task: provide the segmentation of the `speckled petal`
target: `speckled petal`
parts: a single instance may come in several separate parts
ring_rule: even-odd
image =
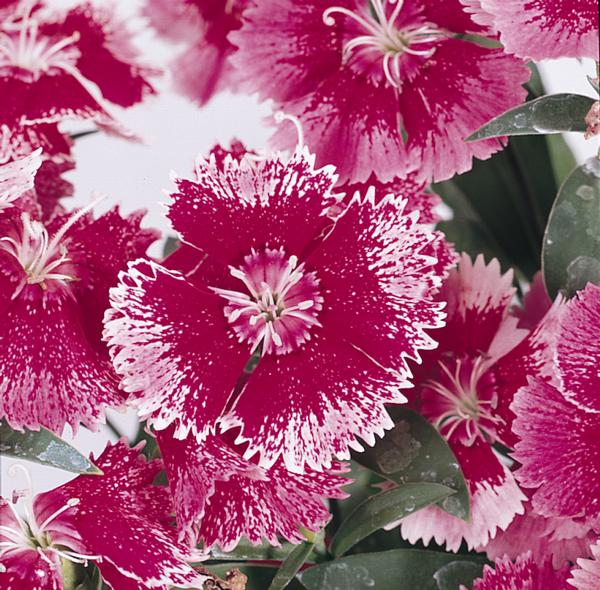
[[[597,59],[599,54],[598,35],[598,6],[595,0],[503,0],[481,0],[482,9],[491,17],[495,28],[500,32],[500,39],[507,51],[526,59],[540,60],[550,58],[568,57]]]
[[[171,194],[173,201],[169,206],[168,216],[183,241],[193,245],[224,264],[238,265],[252,248],[283,247],[288,255],[301,255],[303,251],[330,221],[324,214],[326,207],[334,203],[331,190],[337,179],[332,166],[316,170],[314,166],[314,157],[306,150],[301,150],[288,160],[277,156],[261,161],[243,160],[239,162],[233,157],[227,157],[222,161],[212,157],[210,162],[200,162],[197,167],[195,180],[175,179],[177,191]]]
[[[522,388],[517,394],[511,408],[516,416],[513,426],[514,433],[520,438],[513,457],[523,465],[515,473],[523,487],[534,488],[532,503],[535,511],[544,516],[575,517],[583,522],[598,523],[600,518],[600,423],[597,414],[584,411],[566,400],[558,389],[538,379],[532,379],[527,386]]]
[[[101,557],[101,561],[111,564],[120,574],[141,584],[141,588],[162,588],[174,585],[185,588],[201,587],[206,578],[196,573],[186,562],[192,555],[190,550],[176,541],[176,530],[168,524],[172,507],[167,488],[151,485],[161,468],[160,461],[147,462],[137,449],[131,449],[122,441],[106,448],[94,463],[103,471],[103,475],[83,475],[51,491],[38,495],[34,505],[37,520],[41,522],[70,499],[75,498],[80,500],[76,506],[60,515],[52,522],[49,534],[54,539],[52,529],[68,525],[78,531],[84,551]],[[57,533],[55,542],[60,542],[60,533]]]
[[[175,437],[185,438],[190,431],[201,438],[214,428],[214,422],[221,414],[250,356],[250,351],[236,342],[223,314],[221,299],[217,296],[197,289],[179,273],[171,271],[153,262],[139,260],[130,264],[128,272],[121,274],[119,286],[111,290],[111,309],[106,313],[104,337],[108,344],[116,371],[123,377],[121,384],[125,391],[131,394],[130,400],[144,418],[149,418],[157,430],[175,424]]]
[[[561,319],[557,341],[556,360],[562,385],[562,390],[565,397],[578,406],[591,412],[600,413],[600,339],[596,336],[600,330],[600,286],[589,283],[585,289],[569,302]]]
[[[315,472],[309,469],[303,475],[287,471],[280,460],[269,469],[263,469],[252,463],[245,461],[234,446],[225,442],[224,437],[212,436],[199,445],[192,436],[183,441],[171,438],[168,432],[159,432],[158,440],[162,450],[177,511],[180,534],[193,543],[200,539],[206,548],[218,544],[225,551],[231,551],[244,536],[255,545],[265,540],[274,545],[279,545],[280,536],[293,543],[300,543],[304,538],[299,527],[316,532],[326,524],[331,516],[324,503],[325,498],[341,499],[347,497],[339,488],[350,481],[339,476],[341,465],[335,464],[330,472]]]

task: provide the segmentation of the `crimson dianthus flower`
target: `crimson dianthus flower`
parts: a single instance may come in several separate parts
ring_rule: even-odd
[[[486,122],[523,101],[526,94],[522,86],[530,76],[523,63],[497,49],[490,49],[463,36],[481,30],[466,14],[457,0],[327,0],[259,0],[243,12],[241,29],[230,34],[229,39],[240,48],[231,59],[249,90],[258,91],[261,97],[274,99],[278,106],[301,121],[309,144],[314,146],[320,164],[329,163],[336,165],[342,182],[365,182],[373,172],[383,183],[413,171],[425,180],[441,180],[471,168],[473,156],[484,160],[503,146],[502,141],[496,139],[467,143],[463,140]],[[294,142],[288,130],[281,129],[274,140],[289,147]]]
[[[511,407],[516,416],[512,429],[519,438],[514,457],[522,466],[515,472],[522,486],[532,489],[532,503],[537,513],[546,516],[569,517],[596,528],[600,527],[600,352],[597,336],[600,325],[600,286],[590,284],[568,303],[560,321],[555,354],[556,379],[548,384],[534,377],[518,392]]]
[[[143,12],[160,35],[172,41],[184,42],[186,46],[183,52],[176,57],[171,66],[171,70],[176,88],[184,95],[201,105],[206,104],[216,93],[226,89],[230,90],[237,88],[237,75],[229,59],[236,49],[227,38],[230,32],[240,28],[242,11],[249,4],[249,0],[148,0]]]
[[[474,580],[473,590],[574,590],[567,582],[568,569],[564,568],[559,571],[555,571],[549,562],[542,565],[537,564],[528,552],[522,555],[513,562],[507,558],[497,559],[493,568],[485,565],[482,578]],[[462,584],[460,590],[467,590]]]
[[[108,292],[128,260],[142,255],[157,235],[154,231],[139,228],[143,212],[137,212],[122,218],[116,207],[95,220],[89,212],[91,206],[68,213],[62,212],[43,223],[39,206],[32,199],[24,198],[0,214],[0,326],[0,418],[6,418],[12,427],[37,429],[41,425],[59,433],[67,423],[74,427],[80,422],[93,429],[101,418],[104,405],[122,405],[123,399],[104,344],[101,339],[103,313],[108,306]]]
[[[193,259],[182,268],[175,257],[168,268],[148,261],[134,261],[111,294],[112,309],[107,313],[105,334],[121,384],[135,407],[160,431],[173,424],[173,437],[184,439],[191,432],[200,442],[213,432],[240,428],[237,444],[246,444],[245,460],[257,454],[260,467],[269,468],[281,457],[286,468],[295,471],[330,467],[332,457],[349,458],[349,446],[361,450],[356,436],[373,445],[374,437],[393,425],[383,404],[405,402],[400,389],[409,385],[408,357],[418,361],[420,350],[434,348],[435,342],[424,330],[442,326],[444,304],[431,299],[453,257],[441,235],[418,223],[418,212],[404,214],[405,199],[389,195],[377,204],[356,194],[334,222],[327,214],[335,200],[331,196],[337,178],[332,167],[314,170],[314,158],[303,148],[288,159],[277,155],[263,160],[247,156],[239,162],[228,155],[220,165],[215,158],[198,163],[194,180],[177,179],[168,216]],[[262,357],[251,375],[238,385],[238,381],[253,353]]]
[[[506,50],[520,57],[538,60],[563,57],[590,58],[597,60],[599,55],[598,4],[596,0],[460,0],[471,14],[474,21],[489,27],[497,32]]]
[[[37,138],[34,146],[43,145],[44,127],[68,119],[90,120],[119,132],[120,126],[109,112],[111,103],[124,107],[132,106],[153,90],[145,78],[152,71],[137,64],[129,36],[122,23],[117,22],[109,11],[84,2],[65,13],[52,13],[42,1],[22,0],[0,20],[0,131],[14,141],[24,134],[30,142],[39,130],[43,138]]]
[[[115,590],[168,590],[174,586],[185,588],[197,588],[210,578],[195,571],[187,562],[194,557],[189,548],[177,542],[175,529],[169,526],[172,503],[166,488],[152,484],[161,467],[160,461],[147,462],[137,448],[129,448],[123,441],[106,448],[96,462],[103,475],[82,475],[63,485],[32,498],[30,489],[25,492],[27,522],[23,521],[8,500],[0,499],[0,589],[5,590],[63,590],[61,560],[82,563],[92,562],[97,565],[105,582]]]
[[[533,330],[518,327],[519,319],[508,312],[515,290],[512,286],[512,271],[502,275],[497,259],[486,265],[481,254],[473,263],[467,255],[463,255],[457,268],[452,270],[437,296],[438,300],[447,301],[447,321],[445,327],[436,332],[437,349],[424,353],[422,367],[415,367],[415,389],[411,391],[412,402],[435,425],[454,451],[468,484],[471,498],[471,517],[468,522],[449,514],[436,506],[430,506],[401,520],[401,534],[413,543],[420,539],[427,544],[433,539],[451,551],[458,551],[463,538],[470,549],[486,544],[500,529],[506,529],[517,514],[523,514],[526,497],[519,488],[511,472],[494,452],[492,445],[498,442],[511,449],[516,441],[510,427],[514,417],[509,408],[515,393],[533,374],[547,380],[552,360],[551,341],[560,303],[552,307]]]

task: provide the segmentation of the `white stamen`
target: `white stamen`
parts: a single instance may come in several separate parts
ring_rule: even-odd
[[[103,195],[93,200],[90,204],[73,214],[59,229],[51,240],[46,228],[42,222],[30,218],[28,213],[23,213],[21,217],[22,225],[22,234],[19,242],[11,237],[0,238],[0,249],[7,251],[20,263],[27,276],[24,282],[18,287],[13,295],[13,299],[19,294],[25,284],[39,284],[44,290],[46,281],[53,280],[64,283],[75,280],[75,277],[63,272],[53,272],[72,260],[68,256],[66,247],[60,242],[75,223],[94,208],[101,201],[107,196]]]
[[[72,498],[62,507],[56,511],[43,522],[39,527],[41,531],[45,530],[47,526],[61,514],[67,510],[79,504],[80,500],[77,498]]]
[[[414,45],[435,43],[444,34],[438,29],[429,25],[409,26],[399,30],[396,22],[403,6],[404,0],[371,0],[376,19],[371,16],[363,16],[345,7],[334,6],[327,9],[323,12],[323,20],[326,25],[331,26],[335,25],[335,19],[333,15],[337,14],[350,18],[365,30],[368,34],[356,37],[345,43],[343,50],[343,58],[346,62],[353,52],[360,49],[377,50],[383,53],[382,67],[385,77],[392,87],[400,88],[402,82],[400,72],[400,58],[404,53],[416,56],[429,57],[434,54],[435,48],[421,49],[415,49]],[[388,17],[386,13],[386,6],[396,4]]]
[[[285,121],[290,121],[294,126],[296,130],[297,134],[297,140],[296,151],[301,150],[304,146],[304,134],[303,130],[302,125],[299,119],[295,116],[287,114],[281,111],[277,111],[274,115],[275,121],[279,124]]]

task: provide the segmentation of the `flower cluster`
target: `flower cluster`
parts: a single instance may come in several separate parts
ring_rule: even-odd
[[[60,13],[44,0],[0,0],[0,426],[15,435],[101,429],[108,409],[136,411],[147,447],[121,439],[93,459],[99,474],[86,473],[33,498],[31,484],[0,500],[0,589],[75,590],[95,579],[115,590],[168,590],[172,587],[242,589],[244,576],[221,580],[194,563],[233,551],[243,539],[254,545],[314,542],[352,491],[350,473],[367,447],[376,447],[395,426],[393,406],[403,405],[421,418],[465,482],[465,506],[447,481],[436,483],[449,499],[393,515],[384,523],[402,543],[443,546],[447,553],[482,553],[494,562],[472,585],[472,590],[590,590],[600,588],[600,287],[591,280],[550,298],[540,274],[527,277],[480,249],[462,253],[441,230],[448,215],[430,184],[465,172],[507,146],[505,136],[466,141],[481,126],[525,101],[530,71],[524,59],[598,56],[596,8],[588,1],[508,0],[147,0],[140,16],[165,42],[184,44],[171,63],[175,89],[202,106],[223,90],[252,93],[273,104],[275,129],[268,149],[254,151],[237,140],[197,158],[191,175],[172,174],[166,213],[178,246],[163,258],[147,254],[161,234],[141,226],[145,211],[93,213],[103,196],[71,210],[62,201],[76,190],[65,175],[75,167],[69,121],[135,141],[116,114],[156,93],[152,80],[160,70],[143,64],[125,25],[111,10],[86,1]],[[376,479],[377,499],[407,484],[403,478]],[[449,202],[456,216],[460,190],[455,185]],[[580,200],[596,199],[591,186]]]

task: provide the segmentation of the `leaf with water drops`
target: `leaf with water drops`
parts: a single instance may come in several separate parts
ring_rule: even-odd
[[[596,158],[591,158],[581,166],[577,167],[565,181],[560,189],[549,218],[544,238],[542,257],[542,266],[545,284],[550,297],[554,298],[561,291],[568,296],[572,296],[576,291],[583,288],[589,282],[600,283],[600,161]]]
[[[307,590],[337,590],[341,589],[364,590],[459,590],[461,583],[470,588],[473,579],[481,574],[484,560],[478,557],[457,555],[438,552],[412,549],[400,549],[373,553],[366,553],[354,555],[312,567],[299,574],[298,578]],[[465,564],[465,566],[456,566],[452,564]]]
[[[438,483],[457,492],[438,503],[440,507],[456,517],[468,520],[470,513],[470,499],[467,485],[457,460],[447,443],[434,427],[424,418],[412,410],[401,408],[395,408],[391,411],[396,426],[372,447],[368,447],[363,453],[353,455],[356,461],[388,479],[399,484],[414,483]]]
[[[440,501],[456,493],[453,489],[434,483],[408,483],[372,496],[359,505],[340,526],[333,538],[330,545],[330,552],[336,557],[343,554],[357,543],[372,533],[387,525],[419,510],[429,505]]]
[[[76,473],[100,474],[101,472],[90,460],[65,441],[42,427],[39,431],[31,431],[26,429],[22,432],[14,430],[4,421],[0,421],[0,454],[11,456]]]
[[[585,132],[587,127],[585,118],[594,102],[593,98],[581,95],[563,93],[540,97],[508,111],[489,122],[467,138],[467,142],[505,136],[549,134],[565,132]]]

